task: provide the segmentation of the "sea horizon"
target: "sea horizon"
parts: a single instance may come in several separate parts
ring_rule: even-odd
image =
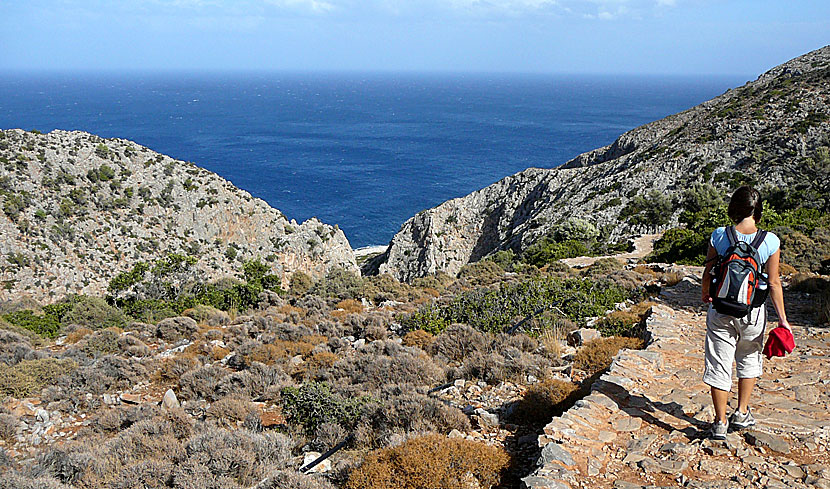
[[[584,152],[606,145],[630,129],[691,107],[742,84],[748,77],[735,75],[617,75],[456,72],[260,72],[242,71],[174,73],[170,72],[27,72],[0,72],[0,127],[47,131],[54,129],[83,130],[105,137],[125,138],[170,156],[205,167],[283,212],[288,218],[303,221],[313,216],[342,228],[354,249],[385,245],[406,220],[419,211],[467,194],[529,167],[553,168]]]

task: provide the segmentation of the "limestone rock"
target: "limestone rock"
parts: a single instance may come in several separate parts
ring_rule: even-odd
[[[126,139],[104,139],[86,132],[57,130],[44,134],[11,129],[0,131],[0,157],[19,163],[0,165],[0,178],[9,194],[26,195],[26,203],[12,214],[0,213],[0,246],[3,256],[16,254],[29,265],[9,268],[4,279],[10,287],[0,290],[0,301],[26,296],[42,302],[54,301],[68,294],[106,295],[110,280],[139,261],[152,262],[171,253],[198,257],[194,270],[181,280],[197,278],[206,281],[241,275],[241,262],[261,257],[286,289],[294,272],[301,271],[317,279],[336,267],[358,272],[354,254],[342,230],[312,218],[300,224],[217,175],[194,164],[172,159]]]
[[[590,328],[580,328],[568,334],[567,340],[569,345],[574,346],[581,346],[589,341],[600,338],[602,336],[598,330]]]
[[[162,408],[168,409],[179,408],[180,404],[175,393],[172,389],[168,389],[165,393],[162,400]]]

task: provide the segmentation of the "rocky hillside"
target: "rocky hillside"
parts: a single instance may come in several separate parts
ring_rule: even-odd
[[[366,273],[389,273],[403,281],[441,271],[456,274],[462,266],[501,250],[521,251],[572,217],[584,218],[602,231],[605,239],[614,240],[646,231],[657,231],[676,224],[681,209],[672,198],[696,184],[707,182],[727,192],[741,181],[756,182],[767,190],[786,189],[809,200],[812,205],[827,208],[830,182],[828,169],[814,163],[826,160],[830,128],[830,49],[830,45],[780,65],[745,85],[688,110],[632,130],[620,136],[613,144],[581,155],[555,169],[530,168],[470,194],[421,212],[404,223],[385,252],[363,266]],[[648,213],[658,206],[667,211]]]
[[[172,252],[198,257],[197,266],[207,280],[239,274],[243,261],[259,258],[287,284],[292,273],[301,271],[318,278],[334,266],[357,270],[353,252],[342,230],[312,219],[299,224],[215,174],[188,162],[178,161],[124,139],[103,139],[88,133],[56,130],[48,134],[18,130],[0,131],[0,200],[4,212],[0,216],[0,278],[3,284],[0,299],[27,297],[50,301],[71,293],[102,295],[111,277],[141,261],[153,261]]]

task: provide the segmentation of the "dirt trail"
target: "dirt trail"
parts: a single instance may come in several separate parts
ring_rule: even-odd
[[[599,259],[604,258],[615,258],[623,261],[638,260],[644,257],[653,251],[653,247],[656,240],[660,238],[663,234],[650,234],[637,237],[634,241],[634,250],[631,252],[613,255],[593,257],[579,257],[560,260],[571,267],[580,268],[589,266]]]
[[[767,361],[750,405],[758,423],[754,429],[730,433],[725,442],[715,442],[706,438],[706,431],[714,416],[708,388],[702,381],[705,311],[699,299],[699,280],[693,276],[700,269],[682,267],[689,275],[678,284],[662,292],[647,325],[652,340],[645,351],[621,351],[610,368],[593,386],[591,394],[565,413],[548,424],[539,440],[542,450],[542,466],[524,481],[526,488],[611,488],[634,489],[648,487],[743,488],[758,487],[793,488],[830,487],[830,330],[809,325],[809,317],[801,313],[802,308],[793,297],[793,327],[798,347],[792,355]],[[729,412],[735,409],[734,387]]]

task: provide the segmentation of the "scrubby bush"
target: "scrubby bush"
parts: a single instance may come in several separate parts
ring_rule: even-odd
[[[598,281],[588,279],[549,277],[534,277],[515,284],[503,284],[497,289],[478,289],[461,293],[445,306],[428,305],[401,321],[409,329],[424,329],[432,333],[438,333],[447,325],[454,323],[465,323],[481,331],[501,332],[521,319],[532,315],[541,309],[556,307],[573,321],[582,321],[588,317],[601,315],[615,304],[631,297],[633,292],[606,280]]]
[[[33,332],[43,337],[50,338],[54,338],[59,334],[60,328],[60,321],[50,314],[37,315],[31,310],[21,310],[6,314],[2,316],[4,320],[13,325]]]
[[[9,444],[13,444],[17,429],[20,424],[19,418],[13,414],[0,412],[0,440],[2,440]]]
[[[449,439],[440,435],[428,435],[409,440],[400,446],[371,452],[362,465],[351,473],[346,488],[352,489],[466,489],[472,483],[479,487],[488,488],[498,484],[502,472],[506,470],[509,460],[507,454],[502,450],[482,444],[463,439]]]
[[[403,336],[402,343],[405,346],[414,346],[426,350],[434,342],[434,335],[424,330],[416,330],[410,331]]]
[[[301,296],[307,293],[313,286],[313,281],[309,275],[301,271],[297,271],[292,274],[290,282],[290,288],[289,290],[292,295]]]
[[[196,304],[196,305],[182,312],[182,316],[190,317],[198,323],[210,326],[221,326],[226,325],[231,321],[227,313],[209,305],[203,304]]]
[[[18,398],[23,398],[32,394],[36,394],[45,386],[52,383],[60,377],[73,371],[77,366],[76,362],[70,359],[43,358],[32,360],[24,360],[12,366],[0,364],[0,393]]]
[[[640,321],[640,315],[627,311],[614,311],[599,319],[593,326],[605,337],[612,336],[633,336],[635,333],[635,327]]]
[[[569,408],[575,400],[574,396],[579,386],[571,382],[557,379],[546,379],[541,382],[534,384],[529,388],[521,400],[516,403],[511,414],[511,419],[518,423],[534,425],[546,424],[555,416],[559,415]]]
[[[577,240],[557,241],[551,237],[545,237],[535,243],[526,249],[522,256],[525,263],[539,267],[562,259],[583,256],[587,256],[591,254],[589,246]]]
[[[86,337],[83,345],[82,350],[87,356],[94,357],[105,355],[118,353],[120,350],[118,342],[120,335],[120,330],[113,328],[109,328],[104,330],[98,331]]]
[[[341,268],[333,268],[327,275],[316,282],[308,292],[325,297],[336,298],[340,300],[347,299],[359,299],[364,296],[364,281],[359,275]]]
[[[583,276],[594,277],[606,275],[613,271],[621,270],[625,267],[621,261],[614,258],[600,258],[586,268],[582,273]]]
[[[123,329],[127,324],[126,316],[119,310],[107,304],[105,300],[97,297],[83,296],[77,296],[70,300],[71,308],[62,316],[61,321],[63,325],[76,324],[88,327],[94,330],[114,327]]]
[[[179,382],[182,398],[188,400],[206,399],[207,400],[215,400],[219,398],[217,391],[218,386],[222,378],[228,374],[227,370],[219,366],[213,365],[209,365],[189,371],[181,375]]]
[[[611,337],[607,338],[602,338],[590,341],[581,347],[573,359],[573,368],[587,372],[590,376],[609,367],[615,355],[622,349],[642,349],[645,345],[645,341],[639,338]]]
[[[352,384],[361,384],[367,390],[389,384],[431,385],[439,380],[442,376],[442,372],[429,357],[420,350],[403,347],[390,339],[371,343],[360,349],[354,355],[342,359],[335,364],[332,369],[333,374],[341,382],[348,382]]]
[[[476,262],[467,264],[462,267],[458,273],[458,278],[463,279],[467,286],[476,287],[487,286],[499,280],[503,276],[504,271],[498,264],[493,261],[487,260],[482,260]]]
[[[234,423],[238,421],[243,421],[252,413],[256,410],[249,401],[237,397],[229,396],[218,400],[210,405],[206,412],[206,417],[222,424],[229,423]]]
[[[490,344],[490,339],[484,334],[467,325],[461,324],[453,324],[443,332],[435,338],[430,347],[430,353],[434,355],[440,355],[452,361],[461,361],[476,352],[487,350]]]
[[[197,322],[189,317],[176,317],[164,319],[157,324],[156,333],[157,337],[169,342],[175,342],[184,339],[192,338],[198,330]]]
[[[354,443],[357,447],[374,448],[388,446],[394,438],[403,435],[417,433],[437,433],[446,434],[455,429],[464,432],[471,430],[469,418],[458,409],[432,397],[410,392],[397,394],[380,402],[366,405],[362,410],[361,416],[355,429]],[[386,390],[398,392],[398,389],[391,388]]]
[[[352,427],[358,419],[361,407],[370,401],[365,397],[346,397],[333,391],[327,383],[310,382],[298,387],[286,387],[281,390],[283,412],[288,422],[302,427],[308,435],[313,435],[321,423],[335,423],[348,428]]]

